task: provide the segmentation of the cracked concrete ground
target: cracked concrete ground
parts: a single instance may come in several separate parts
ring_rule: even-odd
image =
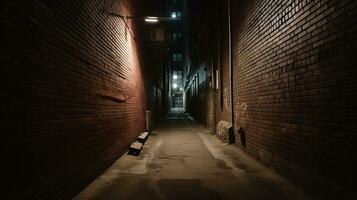
[[[168,118],[164,119],[158,128],[153,131],[139,156],[124,155],[113,164],[108,170],[77,196],[76,200],[92,199],[105,200],[134,199],[147,200],[151,199],[188,200],[192,199],[199,200],[242,199],[246,200],[265,199],[283,200],[292,199],[311,199],[304,191],[244,154],[240,149],[233,145],[226,145],[209,132],[206,128],[193,121],[190,117],[179,112],[171,112]]]

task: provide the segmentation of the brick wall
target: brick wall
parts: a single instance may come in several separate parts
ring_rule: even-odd
[[[225,1],[220,1],[219,8],[218,35],[218,39],[219,43],[218,44],[219,52],[217,64],[217,68],[219,72],[216,78],[219,82],[216,98],[216,125],[221,121],[232,122],[231,112],[232,114],[231,103],[231,81],[229,65],[229,42],[228,11],[227,0],[223,0]],[[228,142],[229,139],[227,134],[220,134],[216,135],[225,142]]]
[[[356,40],[357,31],[356,0],[321,0],[235,1],[231,0],[232,8],[233,82],[233,101],[236,141],[249,155],[303,186],[320,199],[342,199],[352,193],[355,179],[356,159],[356,99],[357,95]],[[201,110],[189,110],[195,116],[199,116],[200,121],[204,123],[213,119],[209,113],[215,112],[215,124],[222,120],[231,121],[230,82],[228,60],[228,34],[227,1],[217,1],[221,6],[212,6],[215,10],[206,13],[201,24],[207,25],[211,20],[216,26],[203,26],[201,39],[193,42],[201,50],[197,56],[202,63],[208,63],[213,60],[213,71],[220,70],[219,80],[220,85],[218,90],[212,91],[208,88],[200,88],[199,94],[214,94],[203,96],[209,103],[202,105],[206,111],[203,117]],[[218,53],[209,56],[203,51],[216,40],[218,41]],[[245,132],[245,147],[243,147],[238,128],[243,128]],[[192,75],[201,70],[198,66],[194,66]],[[216,99],[210,104],[212,95]],[[220,138],[227,142],[227,136]],[[214,13],[220,13],[219,17]],[[204,35],[207,31],[210,35]]]
[[[215,114],[216,116],[215,109],[215,91],[212,87],[212,80],[211,76],[212,76],[211,72],[210,67],[203,63],[201,63],[195,70],[194,76],[191,77],[194,81],[194,77],[198,77],[198,89],[197,86],[197,82],[193,81],[187,86],[188,90],[187,91],[185,101],[186,99],[186,109],[194,118],[196,120],[205,125],[213,132],[215,132]]]
[[[357,40],[357,3],[353,0],[294,0],[264,1],[257,0],[248,2],[245,12],[235,16],[233,20],[234,95],[235,117],[236,128],[244,127],[246,135],[246,145],[245,149],[248,153],[262,162],[303,185],[309,190],[322,198],[343,198],[347,190],[353,191],[356,174],[356,124],[357,70],[356,66]],[[239,8],[244,6],[232,1],[235,5],[233,12],[237,13]]]
[[[27,199],[70,199],[127,150],[129,144],[145,127],[145,111],[146,105],[144,84],[141,69],[143,64],[138,53],[140,39],[136,38],[135,27],[131,21],[124,22],[121,18],[116,18],[102,12],[105,7],[112,11],[125,15],[131,15],[133,9],[128,1],[115,1],[114,5],[107,1],[53,1],[32,0],[28,1],[1,1],[1,14],[0,90],[1,104],[1,152],[4,153],[1,172],[6,175],[3,180],[6,185],[3,197]]]
[[[189,52],[190,56],[190,73],[188,76],[189,84],[187,85],[188,91],[186,101],[188,112],[197,120],[208,127],[214,134],[216,131],[216,126],[219,121],[231,121],[230,78],[228,64],[228,44],[227,5],[222,1],[210,0],[190,1],[191,12],[196,13],[190,17],[190,36],[191,48]],[[195,91],[195,84],[191,82],[198,73],[200,85],[196,95],[191,91]],[[227,141],[229,136],[221,135],[220,139]],[[216,82],[219,78],[218,89],[216,87]],[[218,69],[218,77],[215,75]]]

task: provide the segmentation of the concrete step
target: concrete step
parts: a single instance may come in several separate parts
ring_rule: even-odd
[[[137,140],[142,143],[145,143],[148,138],[149,134],[148,132],[144,132],[138,136]]]
[[[142,150],[143,144],[141,142],[135,141],[134,144],[133,142],[129,148],[129,154],[131,155],[135,155],[135,156],[139,155],[141,150]]]

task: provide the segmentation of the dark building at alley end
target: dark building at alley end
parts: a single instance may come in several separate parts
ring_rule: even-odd
[[[145,131],[152,132],[167,124],[165,120],[182,120],[186,123],[197,123],[204,126],[212,136],[259,162],[263,166],[300,187],[315,199],[357,199],[355,189],[357,157],[357,0],[124,0],[56,1],[34,0],[23,1],[5,0],[1,3],[0,72],[0,98],[2,171],[4,179],[2,199],[70,199],[75,197],[114,163],[126,154],[131,144]],[[143,151],[155,147],[145,144]],[[212,195],[210,199],[226,199]],[[163,194],[162,199],[173,199]],[[181,199],[178,192],[175,199]]]

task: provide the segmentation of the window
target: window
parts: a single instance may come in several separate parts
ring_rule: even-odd
[[[172,71],[172,88],[174,92],[181,91],[180,88],[184,87],[182,85],[182,71]]]
[[[182,61],[182,54],[173,54],[173,58],[172,56],[173,61],[178,62],[178,61]]]
[[[182,33],[172,33],[172,37],[174,41],[176,41],[182,38]]]
[[[151,29],[150,32],[150,41],[161,42],[165,41],[165,33],[164,29],[160,28],[153,28],[155,29]]]
[[[174,71],[173,70],[172,75],[173,80],[181,80],[182,78],[182,71]]]
[[[180,12],[172,12],[171,15],[172,18],[178,18],[182,17],[182,13]]]

